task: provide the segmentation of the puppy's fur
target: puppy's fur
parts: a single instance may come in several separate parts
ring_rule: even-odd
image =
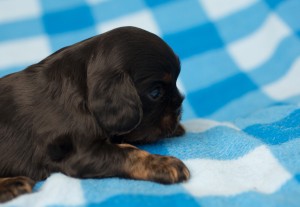
[[[179,123],[182,102],[183,98],[176,87],[176,81],[180,71],[180,62],[170,47],[157,36],[144,30],[132,27],[122,27],[91,38],[60,50],[51,55],[40,62],[29,67],[22,71],[0,78],[0,178],[0,200],[5,201],[25,192],[30,192],[34,182],[47,178],[52,172],[61,172],[67,175],[80,178],[99,178],[116,176],[127,178],[147,180],[163,183],[174,183],[187,180],[189,176],[189,171],[181,161],[173,157],[153,155],[139,149],[127,143],[141,143],[152,142],[164,137],[177,136],[184,134],[184,130]]]

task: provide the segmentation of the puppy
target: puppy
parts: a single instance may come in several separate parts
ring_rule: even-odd
[[[144,30],[133,27],[121,27],[61,49],[38,63],[30,66],[24,70],[4,77],[0,79],[0,178],[0,201],[6,201],[26,192],[30,192],[35,182],[47,178],[51,173],[60,172],[72,177],[83,178],[93,178],[116,177],[153,181],[166,184],[184,181],[189,178],[189,172],[185,165],[177,158],[150,154],[136,147],[131,143],[146,143],[153,142],[165,137],[179,136],[184,134],[184,129],[179,123],[183,98],[176,86],[176,81],[180,71],[180,63],[178,58],[167,44],[157,36]]]

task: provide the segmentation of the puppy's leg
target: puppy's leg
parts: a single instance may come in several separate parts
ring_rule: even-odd
[[[110,144],[101,145],[100,147],[95,145],[87,150],[71,157],[66,161],[64,163],[62,171],[66,174],[75,177],[85,178],[98,177],[120,177],[143,180],[147,180],[167,184],[185,181],[189,178],[190,174],[186,166],[178,159],[174,157],[154,155],[128,144],[120,144],[116,145]]]
[[[8,201],[20,195],[31,192],[33,187],[35,183],[34,181],[27,177],[20,176],[18,177],[12,177],[4,178],[0,178],[0,203]]]
[[[155,181],[156,182],[167,184],[175,183],[185,181],[189,179],[190,175],[189,171],[182,161],[174,157],[168,156],[164,156],[151,154],[147,152],[134,147],[134,146],[127,144],[119,144],[118,146],[124,149],[133,149],[127,152],[126,162],[122,165],[128,177],[135,179]]]

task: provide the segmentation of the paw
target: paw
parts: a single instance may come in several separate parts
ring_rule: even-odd
[[[32,189],[35,183],[34,181],[29,178],[21,176],[17,177],[1,178],[0,179],[0,203],[8,201],[20,195],[32,192]]]
[[[167,156],[153,155],[149,155],[145,162],[146,167],[148,172],[148,179],[157,182],[165,184],[169,184],[181,182],[186,181],[190,178],[190,173],[188,169],[182,161],[174,157]]]
[[[134,148],[130,148],[126,146],[122,146],[130,150],[127,155],[127,159],[123,165],[123,167],[126,177],[142,180],[147,180],[165,184],[169,184],[181,182],[189,180],[190,175],[189,170],[182,161],[174,157],[157,155],[149,154],[148,152]]]

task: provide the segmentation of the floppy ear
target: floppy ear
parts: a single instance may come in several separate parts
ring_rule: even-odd
[[[140,122],[142,118],[142,106],[140,99],[133,83],[131,79],[128,74],[121,70],[110,69],[106,69],[100,68],[97,72],[93,71],[92,74],[88,74],[88,91],[89,107],[91,111],[97,119],[99,125],[103,127],[111,135],[119,135],[127,133],[134,129]]]

